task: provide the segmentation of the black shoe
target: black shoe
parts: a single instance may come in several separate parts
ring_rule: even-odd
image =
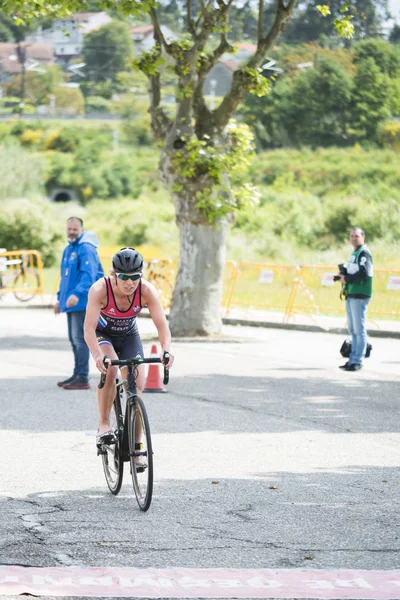
[[[64,385],[68,384],[76,377],[72,376],[67,379],[66,380],[57,382],[57,386],[60,387],[64,387]]]
[[[346,370],[350,365],[349,361],[347,362],[343,365],[339,366],[340,369]]]
[[[86,389],[90,389],[90,387],[88,379],[86,378],[74,377],[69,383],[62,385],[63,389],[72,390]]]
[[[356,371],[361,370],[363,365],[361,364],[351,364],[344,370],[349,371]]]

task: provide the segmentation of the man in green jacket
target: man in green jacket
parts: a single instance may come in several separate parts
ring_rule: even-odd
[[[353,251],[339,279],[345,286],[346,296],[346,309],[348,324],[348,329],[352,339],[351,353],[348,362],[339,367],[347,371],[357,371],[361,369],[367,346],[366,315],[368,305],[371,299],[372,293],[373,263],[371,254],[368,248],[365,244],[365,234],[363,230],[357,227],[352,229],[350,233],[350,242],[353,247]]]

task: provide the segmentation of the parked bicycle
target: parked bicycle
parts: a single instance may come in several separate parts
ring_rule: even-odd
[[[0,254],[0,296],[5,293],[12,292],[17,300],[21,302],[26,302],[30,300],[34,297],[36,290],[40,290],[40,279],[38,269],[29,266],[29,257],[26,253],[21,253],[21,258],[10,259],[7,255]]]
[[[142,364],[163,363],[167,364],[169,359],[168,353],[164,353],[163,361],[159,358],[131,358],[123,360],[111,360],[105,356],[104,363],[106,367],[111,366],[128,367],[128,380],[117,380],[117,388],[110,419],[111,428],[116,436],[113,441],[98,448],[98,455],[102,455],[103,468],[108,487],[112,494],[117,495],[120,491],[123,479],[124,462],[129,462],[134,491],[139,508],[143,511],[147,511],[151,504],[153,488],[153,454],[149,421],[143,400],[138,396],[136,383],[137,367]],[[163,383],[167,384],[169,380],[169,372],[164,366],[164,376]],[[102,373],[99,388],[104,387],[106,375]]]

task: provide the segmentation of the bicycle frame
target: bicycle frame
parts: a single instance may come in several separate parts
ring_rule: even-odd
[[[128,422],[129,413],[129,409],[132,409],[138,396],[137,392],[136,377],[136,368],[131,365],[128,365],[128,370],[127,389],[126,398],[125,415],[122,428],[123,428],[121,444],[121,454],[123,462],[129,462],[130,458],[129,446],[128,433],[128,429],[126,425]]]
[[[128,374],[126,400],[125,413],[122,426],[120,428],[121,444],[120,449],[123,462],[129,462],[130,460],[128,433],[127,422],[128,424],[129,411],[134,405],[137,397],[138,399],[136,380],[136,373],[137,367],[141,364],[162,363],[161,359],[156,358],[142,359],[112,360],[107,363],[108,357],[104,356],[104,364],[108,364],[126,367],[128,368]],[[169,379],[169,371],[164,367],[164,379],[162,383],[167,384]],[[102,373],[100,383],[98,387],[100,388],[104,387],[105,379],[105,375]],[[120,385],[124,385],[121,381]]]
[[[98,445],[98,454],[102,455],[103,467],[108,487],[114,495],[119,493],[123,480],[124,462],[130,462],[130,470],[135,496],[140,509],[145,512],[150,508],[153,490],[153,454],[149,421],[145,405],[137,393],[136,379],[138,366],[142,364],[160,363],[164,362],[164,384],[168,383],[169,375],[165,365],[169,360],[169,355],[165,351],[163,361],[159,358],[136,358],[111,360],[105,356],[103,362],[106,367],[110,365],[129,368],[127,380],[118,381],[113,407],[117,427],[112,428],[115,436],[109,444]],[[125,417],[123,420],[121,401],[125,384],[127,383]],[[102,374],[99,386],[100,390],[105,384],[106,375]]]

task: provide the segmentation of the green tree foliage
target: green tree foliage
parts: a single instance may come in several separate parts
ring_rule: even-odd
[[[390,116],[390,82],[388,76],[384,74],[380,71],[373,58],[370,57],[360,62],[359,67],[354,79],[354,84],[352,104],[353,126],[358,132],[361,137],[372,140],[376,138],[377,131],[379,123]]]
[[[0,18],[0,43],[8,42],[13,41],[13,35],[11,29],[4,23],[3,23]]]
[[[396,24],[395,24],[392,29],[389,36],[389,39],[392,44],[398,44],[400,41],[400,25]]]
[[[392,78],[400,77],[400,53],[394,49],[392,45],[381,39],[369,39],[358,42],[354,47],[354,63],[357,65],[369,58],[373,59],[380,72],[385,74]]]
[[[33,71],[27,71],[25,74],[25,100],[34,105],[47,104],[49,101],[48,96],[55,93],[57,88],[65,79],[65,75],[62,71],[59,65],[52,65],[44,68],[45,73],[40,73]],[[12,80],[4,85],[4,91],[7,96],[19,96],[21,87],[21,75],[12,76]]]
[[[299,72],[284,89],[286,99],[280,117],[277,121],[286,131],[289,139],[296,144],[306,144],[327,146],[333,144],[342,144],[346,136],[348,113],[351,95],[351,78],[339,64],[326,58],[322,58],[315,68],[310,68]],[[277,118],[277,106],[275,97],[275,114]],[[279,95],[279,82],[276,87]]]
[[[216,108],[209,108],[204,93],[204,84],[210,71],[222,56],[233,49],[229,39],[229,12],[233,0],[213,2],[185,3],[185,35],[173,42],[164,37],[157,12],[158,3],[153,0],[99,0],[99,6],[109,9],[116,8],[126,15],[136,16],[141,12],[148,12],[153,26],[155,45],[135,61],[134,65],[148,77],[150,92],[150,114],[154,138],[162,145],[160,172],[174,202],[181,239],[180,269],[177,275],[173,306],[170,316],[171,329],[177,334],[194,334],[207,335],[221,330],[220,306],[226,234],[234,212],[248,204],[256,197],[245,183],[238,189],[233,189],[230,179],[238,168],[246,168],[252,149],[249,133],[245,127],[237,126],[231,121],[246,94],[266,95],[271,87],[262,76],[262,66],[270,50],[292,15],[297,0],[274,0],[274,19],[264,23],[262,18],[264,1],[260,0],[256,47],[254,53],[233,72],[231,88]],[[3,6],[9,11],[13,10],[20,22],[44,13],[59,16],[86,6],[84,0],[1,0]],[[162,68],[164,64],[167,55],[178,83],[172,115],[162,102]],[[341,13],[334,21],[334,28],[348,37],[352,27],[350,17]],[[342,0],[342,8],[347,11],[347,2]],[[212,255],[207,255],[211,247],[215,250]],[[109,67],[103,62],[102,70]]]
[[[325,146],[333,144],[345,145],[360,141],[377,142],[378,125],[391,116],[397,116],[400,111],[400,98],[399,57],[389,43],[382,40],[365,40],[355,45],[354,50],[344,52],[340,49],[332,52],[310,44],[293,49],[287,46],[277,54],[278,64],[283,67],[284,73],[276,78],[270,94],[265,98],[247,97],[240,111],[246,120],[251,123],[260,144],[264,147],[307,144]],[[295,67],[300,63],[310,64],[304,70]]]
[[[91,82],[103,82],[108,80],[115,81],[118,73],[129,69],[129,60],[133,54],[133,44],[130,31],[130,27],[124,23],[117,20],[103,26],[96,30],[90,32],[84,36],[83,59],[86,64],[85,69]]]
[[[316,10],[314,0],[307,0],[304,2],[300,2],[291,20],[288,24],[283,38],[286,43],[297,43],[313,41],[320,41],[325,38],[332,38],[333,25],[335,20],[343,16],[344,3],[340,0],[321,1],[321,5],[329,6],[329,12],[324,16]],[[354,26],[354,40],[381,35],[382,23],[386,20],[388,13],[388,0],[353,0],[349,5],[347,14],[351,17],[351,21]]]

